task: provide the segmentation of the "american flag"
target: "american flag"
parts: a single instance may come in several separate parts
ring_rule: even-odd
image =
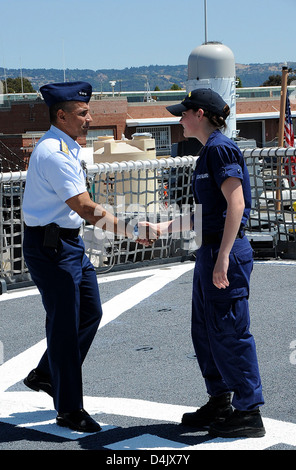
[[[293,124],[290,106],[290,103],[289,99],[288,94],[287,92],[286,99],[285,122],[284,130],[285,144],[286,147],[294,147],[294,137]]]
[[[294,135],[292,118],[291,113],[289,97],[287,92],[286,100],[285,123],[284,127],[285,147],[294,147]],[[285,163],[285,167],[284,167],[286,175],[288,175],[290,180],[291,186],[294,187],[296,186],[296,156],[292,155],[287,157]]]

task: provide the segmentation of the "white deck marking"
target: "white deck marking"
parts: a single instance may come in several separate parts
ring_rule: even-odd
[[[118,274],[114,274],[107,276],[102,276],[98,275],[97,277],[99,285],[106,283],[118,281],[118,280],[131,279],[151,276],[159,272],[159,268],[155,268],[157,269],[137,270],[130,272],[123,272]],[[23,298],[28,296],[39,295],[39,292],[37,288],[32,286],[32,287],[25,288],[18,290],[10,290],[4,294],[0,295],[0,302],[19,298]]]
[[[156,435],[146,433],[132,438],[106,445],[106,449],[117,450],[134,450],[138,449],[167,450],[180,449],[184,452],[196,450],[263,450],[281,444],[296,446],[296,424],[271,419],[263,417],[264,425],[266,429],[266,435],[261,438],[243,438],[229,439],[215,438],[208,440],[207,432],[197,432],[190,428],[181,427],[185,439],[186,434],[195,435],[199,443],[189,446],[176,440],[168,440]],[[6,392],[0,393],[0,422],[8,423],[12,425],[62,437],[72,440],[80,439],[90,435],[72,431],[66,428],[60,428],[55,423],[56,412],[52,409],[52,399],[44,393],[23,392]],[[127,416],[142,419],[178,424],[183,413],[195,410],[193,407],[154,402],[136,399],[100,397],[93,397],[85,396],[84,400],[86,408],[91,415],[96,415],[96,420],[100,414]],[[102,427],[102,432],[115,428],[98,420]],[[204,435],[206,439],[205,442],[200,442]]]
[[[194,263],[186,263],[152,270],[145,270],[140,273],[135,273],[136,277],[147,275],[145,279],[103,304],[103,317],[99,329],[106,325],[123,313],[162,288],[163,287],[194,267]],[[6,390],[10,387],[24,378],[30,370],[36,366],[36,360],[41,357],[46,348],[46,340],[44,339],[35,345],[13,358],[3,363],[0,367],[0,392]],[[127,276],[119,276],[119,280]],[[8,298],[16,298],[13,294]],[[114,277],[109,277],[114,281]]]
[[[77,433],[65,428],[58,427],[55,423],[56,413],[53,408],[52,399],[44,393],[39,393],[27,391],[15,392],[5,391],[10,387],[23,379],[27,372],[36,365],[36,358],[40,357],[46,346],[47,341],[43,340],[0,366],[0,422],[12,424],[16,426],[34,430],[66,438],[70,440],[80,439],[90,434]],[[206,432],[206,441],[190,446],[147,433],[106,446],[106,449],[118,450],[125,449],[177,450],[182,448],[182,452],[197,450],[263,450],[279,444],[284,444],[296,447],[296,424],[269,419],[263,417],[266,433],[265,437],[254,439],[223,439],[217,438],[209,440]],[[140,271],[133,273],[121,274],[99,279],[99,283],[116,281],[117,279],[147,277],[103,305],[104,316],[100,328],[104,326],[166,285],[194,267],[193,263]],[[134,399],[101,397],[84,397],[85,407],[91,415],[109,414],[114,415],[128,416],[141,419],[178,423],[184,412],[193,411],[197,407],[191,407],[152,402]],[[0,296],[0,300],[6,300],[22,297],[26,295],[38,295],[38,290],[33,288],[23,292],[10,292]],[[107,424],[100,423],[104,431],[115,427]],[[184,430],[184,437],[188,433],[193,434],[194,430]],[[196,433],[197,439],[201,440],[203,433]]]

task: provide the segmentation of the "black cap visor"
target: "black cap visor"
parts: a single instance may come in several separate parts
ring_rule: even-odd
[[[185,112],[188,108],[181,103],[180,104],[172,105],[165,108],[173,115],[176,116],[181,117],[183,112]]]

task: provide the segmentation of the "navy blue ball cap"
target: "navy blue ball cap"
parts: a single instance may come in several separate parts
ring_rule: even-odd
[[[180,104],[168,106],[166,109],[172,114],[176,116],[182,116],[183,112],[189,109],[197,110],[201,108],[201,109],[210,111],[219,116],[221,116],[226,119],[229,114],[229,108],[227,104],[220,95],[211,89],[202,88],[191,91]]]
[[[41,93],[47,106],[50,107],[55,104],[62,102],[69,101],[80,101],[88,103],[91,97],[92,91],[92,87],[89,83],[81,81],[77,81],[75,82],[52,83],[45,85],[40,88]]]

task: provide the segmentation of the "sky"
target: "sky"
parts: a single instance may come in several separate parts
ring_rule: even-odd
[[[208,41],[220,41],[231,49],[235,58],[235,62],[239,64],[296,61],[295,33],[296,11],[296,0],[207,0],[207,28],[205,28],[205,4],[203,0],[118,0],[0,0],[0,67],[20,69],[30,68],[83,69],[99,70],[104,69],[117,69],[153,65],[186,65],[191,51],[205,42],[206,33]]]

